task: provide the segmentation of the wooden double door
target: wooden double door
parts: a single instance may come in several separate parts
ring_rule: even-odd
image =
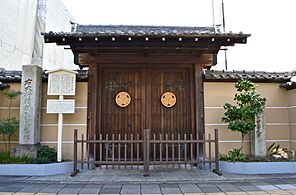
[[[115,68],[103,68],[101,82],[101,119],[101,134],[113,134],[116,136],[120,134],[134,135],[138,134],[141,136],[143,129],[150,129],[152,134],[167,134],[182,135],[191,133],[195,134],[194,129],[195,120],[194,119],[194,95],[192,83],[192,75],[191,68],[148,68],[144,67],[134,68],[117,67]],[[168,98],[162,95],[167,92],[176,100],[168,100],[176,103],[173,106],[162,103],[161,98]],[[115,99],[121,97],[124,103],[121,106]],[[124,92],[119,96],[120,92]],[[122,97],[123,94],[127,97]]]

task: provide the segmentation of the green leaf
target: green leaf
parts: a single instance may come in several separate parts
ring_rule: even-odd
[[[6,90],[3,92],[5,96],[9,99],[16,99],[20,94],[21,96],[21,92],[20,91],[10,90]]]

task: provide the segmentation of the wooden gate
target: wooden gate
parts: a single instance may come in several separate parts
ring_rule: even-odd
[[[102,125],[100,133],[104,135],[108,134],[117,136],[119,134],[139,134],[142,138],[142,129],[151,129],[153,134],[174,134],[187,135],[191,134],[195,137],[194,103],[193,90],[191,88],[193,82],[190,82],[191,76],[189,68],[132,68],[106,68],[101,71],[103,71],[101,99],[102,99],[101,113],[102,113],[100,120]],[[173,106],[162,104],[161,98],[167,98],[163,95],[167,92],[171,93],[177,101]],[[120,97],[121,91],[130,98],[128,105],[118,105],[116,101]],[[129,101],[124,99],[121,101]]]
[[[115,134],[103,136],[101,133],[96,140],[96,135],[94,140],[84,139],[83,133],[80,140],[78,139],[77,130],[76,128],[74,131],[74,163],[72,176],[75,176],[78,172],[78,164],[81,164],[80,169],[94,167],[90,165],[98,165],[101,169],[104,165],[107,168],[115,168],[119,169],[124,168],[136,168],[143,167],[145,177],[150,175],[150,169],[159,165],[164,165],[165,168],[193,168],[193,166],[197,167],[208,164],[211,169],[213,162],[215,166],[214,172],[221,176],[221,173],[219,167],[219,156],[218,131],[216,128],[214,139],[209,134],[207,139],[195,139],[191,133],[188,138],[185,133],[182,140],[180,134],[176,136],[165,134],[166,135],[159,134],[158,138],[155,133],[151,135],[150,130],[147,129],[142,131],[142,140],[139,135],[140,134],[127,136],[127,134],[114,136]],[[205,156],[199,157],[198,152],[201,145],[203,149],[208,149],[208,154],[207,159]],[[99,156],[96,158],[96,152],[94,158],[90,158],[89,152],[90,150],[99,151]],[[123,148],[123,150],[118,150],[118,148]],[[80,151],[77,150],[79,146]],[[80,155],[78,158],[78,151]],[[161,158],[157,158],[158,155]],[[214,150],[214,155],[212,154]]]
[[[100,109],[102,109],[101,122],[102,126],[101,131],[97,133],[104,137],[108,136],[113,139],[134,139],[137,137],[131,137],[138,135],[140,139],[143,139],[142,129],[151,129],[151,133],[158,137],[161,135],[180,135],[180,139],[185,139],[184,134],[188,139],[191,133],[193,137],[196,137],[194,115],[193,111],[194,107],[190,78],[190,68],[150,68],[145,67],[133,68],[125,68],[121,67],[112,68],[108,67],[102,69],[101,95],[102,105]],[[166,105],[164,100],[167,98],[166,94],[170,94],[175,100],[174,105]],[[108,151],[103,149],[101,154],[99,150],[95,150],[96,156],[101,155],[103,159],[110,158],[106,153]],[[156,150],[163,150],[162,153],[157,153],[156,156],[157,159],[166,157],[159,155],[164,154],[165,149],[157,146]],[[115,152],[124,152],[123,145],[114,147]],[[142,157],[143,153],[141,151],[138,156]],[[110,150],[112,145],[106,145]],[[126,150],[130,154],[130,147]],[[133,156],[127,155],[127,159]],[[127,138],[123,137],[125,134]]]

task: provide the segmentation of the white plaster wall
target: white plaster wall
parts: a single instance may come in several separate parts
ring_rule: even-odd
[[[23,65],[27,65],[32,63],[32,59],[34,46],[34,40],[36,27],[37,9],[38,0],[0,0],[0,68],[4,68],[8,70],[21,70]],[[63,5],[60,0],[45,0],[46,6],[45,12],[43,16],[45,19],[45,29],[38,29],[39,31],[46,32],[53,31],[60,32],[58,31],[71,32],[71,22],[72,18]],[[66,68],[75,69],[78,67],[73,64],[73,55],[71,50],[64,50],[64,46],[57,46],[54,44],[45,44],[43,51],[43,63],[42,68],[48,70],[62,67]]]
[[[60,0],[47,0],[46,12],[46,23],[45,32],[53,31],[54,32],[61,32],[59,31],[67,32],[71,32],[71,21],[73,21],[72,17],[63,5]],[[73,60],[74,58],[71,50],[67,50],[63,49],[68,46],[58,46],[54,43],[49,44],[45,44],[44,49],[43,69],[50,70],[60,68],[77,69],[77,66],[74,65]]]
[[[0,67],[7,69],[14,70],[21,70],[21,66],[24,64],[30,64],[32,59],[32,55],[34,39],[35,25],[36,20],[37,0],[0,0]]]

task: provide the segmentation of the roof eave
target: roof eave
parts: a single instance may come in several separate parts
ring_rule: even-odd
[[[165,35],[117,35],[119,34],[109,35],[97,33],[56,33],[50,32],[48,33],[42,33],[43,36],[46,43],[55,43],[58,45],[64,45],[79,44],[87,42],[96,43],[100,44],[100,40],[107,40],[111,43],[122,41],[127,41],[133,43],[133,40],[141,40],[148,44],[152,41],[157,41],[160,43],[164,44],[170,41],[175,40],[177,44],[182,44],[182,42],[191,40],[193,45],[202,41],[208,41],[209,43],[217,41],[223,42],[222,46],[231,46],[237,43],[241,43],[243,44],[247,43],[247,38],[251,36],[250,34],[245,34],[213,33],[204,34],[206,33],[199,34],[173,35]]]

